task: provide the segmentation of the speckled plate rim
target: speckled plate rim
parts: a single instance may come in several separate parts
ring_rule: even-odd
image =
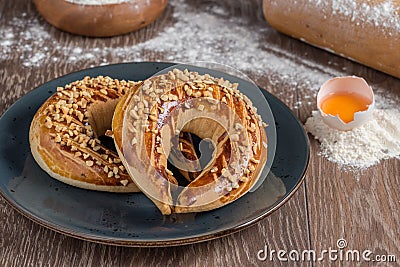
[[[215,239],[229,235],[250,227],[273,213],[286,203],[297,191],[304,181],[308,167],[311,153],[309,140],[304,128],[301,127],[306,143],[307,155],[306,163],[296,185],[279,201],[271,208],[252,219],[228,229],[199,235],[186,238],[179,238],[166,241],[148,241],[130,240],[110,238],[101,237],[73,230],[42,219],[34,214],[24,207],[16,203],[0,189],[0,195],[12,208],[25,217],[44,227],[67,236],[86,241],[109,245],[132,247],[164,247],[185,245],[192,244]],[[48,83],[55,80],[65,79],[74,74],[82,73],[88,70],[96,70],[107,69],[107,67],[118,65],[128,65],[134,63],[138,64],[143,63],[166,64],[177,64],[170,62],[130,62],[126,63],[120,63],[79,70],[53,79],[38,86],[14,102],[0,117],[0,124],[2,119],[14,106],[18,105],[22,98],[29,97],[38,93],[38,89]],[[272,94],[267,92],[276,102],[287,108],[288,114],[301,126],[301,123],[290,109],[280,100]],[[259,90],[265,90],[261,88]]]

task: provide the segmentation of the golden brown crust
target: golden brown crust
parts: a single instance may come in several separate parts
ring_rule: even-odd
[[[205,211],[217,208],[232,202],[246,193],[258,179],[266,161],[267,151],[267,138],[264,129],[265,125],[248,98],[237,90],[237,85],[223,79],[217,79],[207,75],[202,76],[197,73],[175,70],[167,75],[156,76],[140,84],[139,88],[129,94],[124,105],[118,105],[117,110],[114,115],[113,130],[115,136],[120,136],[114,140],[121,140],[124,135],[124,142],[116,143],[118,151],[128,171],[145,194],[154,201],[163,214]],[[211,162],[180,194],[176,203],[172,204],[171,185],[168,181],[174,183],[174,175],[167,168],[168,149],[162,146],[162,138],[170,138],[169,130],[175,133],[173,120],[178,126],[183,116],[194,118],[193,110],[207,113],[210,117],[198,118],[185,124],[181,131],[193,133],[203,139],[208,137],[216,143],[215,154]],[[236,133],[228,136],[225,129],[209,118],[220,116],[221,110],[215,110],[217,106],[216,102],[222,103],[235,112],[238,122],[235,127]],[[236,150],[242,150],[252,156],[244,159],[237,171],[232,168],[240,159],[230,158],[232,146]],[[138,164],[143,167],[149,176],[149,181],[138,180],[136,174]],[[176,107],[186,107],[175,119],[171,114]],[[192,104],[188,102],[201,98],[203,102]],[[143,103],[143,99],[147,99],[145,105],[140,106],[139,102]],[[156,197],[151,194],[152,190],[157,190]],[[227,121],[235,120],[228,116]],[[249,141],[244,147],[245,139]],[[144,132],[139,129],[145,128]],[[196,105],[190,107],[186,105]]]
[[[124,2],[117,4],[95,5],[84,5],[72,3],[64,0],[33,0],[39,12],[49,23],[62,30],[76,34],[95,37],[103,37],[124,34],[141,28],[146,26],[155,20],[162,12],[165,8],[168,2],[167,0],[151,0],[149,1],[141,0],[130,2]]]
[[[105,130],[110,127],[114,109],[120,97],[124,95],[127,91],[134,87],[135,83],[115,80],[100,76],[92,79],[87,77],[81,81],[74,82],[64,87],[57,87],[57,93],[52,96],[39,108],[32,121],[30,129],[30,145],[33,156],[39,165],[54,178],[71,185],[87,189],[115,192],[135,192],[139,191],[126,171],[118,155],[103,145],[97,137],[104,134]]]

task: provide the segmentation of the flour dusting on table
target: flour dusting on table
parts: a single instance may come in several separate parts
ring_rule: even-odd
[[[350,131],[340,131],[329,127],[322,121],[322,117],[319,111],[313,111],[311,116],[305,123],[306,130],[312,134],[321,144],[321,155],[325,157],[329,160],[345,167],[351,167],[357,169],[362,169],[367,168],[380,162],[380,160],[396,157],[400,158],[400,110],[396,109],[375,109],[372,120],[361,126]]]
[[[143,57],[145,51],[153,51],[160,54],[160,60],[180,62],[210,61],[224,63],[243,71],[248,71],[260,76],[267,74],[271,77],[277,76],[295,87],[301,83],[304,87],[315,91],[321,83],[330,78],[339,74],[335,69],[327,67],[323,69],[305,56],[297,56],[287,52],[277,44],[267,42],[265,38],[271,30],[264,21],[255,23],[247,18],[236,16],[230,16],[229,10],[211,2],[206,9],[199,10],[182,0],[171,0],[170,4],[173,8],[172,16],[175,23],[161,30],[158,34],[144,42],[113,47],[108,47],[99,42],[97,47],[85,46],[85,42],[71,44],[65,43],[52,35],[56,30],[39,17],[29,21],[23,16],[17,16],[7,23],[5,27],[0,28],[0,35],[5,37],[0,42],[0,59],[7,60],[17,49],[21,54],[21,66],[31,68],[41,67],[50,57],[55,65],[59,62],[78,63],[87,62],[94,58],[102,58],[103,64],[137,61],[145,61],[149,60]],[[56,55],[45,46],[50,40],[57,49]],[[32,51],[41,51],[38,56],[34,56]],[[127,39],[132,38],[127,34]]]
[[[343,1],[331,0],[308,0],[310,5],[319,7],[326,12],[327,16],[331,14],[343,16],[350,19],[356,27],[361,27],[366,24],[371,24],[376,27],[380,27],[382,31],[383,31],[390,35],[393,34],[397,34],[400,30],[400,10],[398,7],[397,1],[390,0],[372,1],[347,0]]]

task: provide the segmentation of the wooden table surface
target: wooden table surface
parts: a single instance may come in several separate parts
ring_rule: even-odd
[[[215,240],[190,245],[165,248],[129,248],[98,244],[71,238],[47,229],[22,216],[0,197],[0,266],[134,266],[138,265],[155,266],[163,265],[202,266],[235,266],[268,265],[268,260],[263,262],[257,259],[257,253],[267,245],[269,249],[290,251],[312,249],[318,252],[330,248],[337,249],[336,241],[341,238],[347,240],[347,248],[362,250],[368,249],[377,254],[391,254],[397,256],[397,263],[391,263],[386,266],[398,266],[400,259],[400,213],[400,159],[386,160],[360,173],[347,172],[319,155],[319,144],[311,137],[311,158],[305,181],[293,197],[275,213],[243,231]],[[152,38],[175,22],[173,7],[169,6],[164,14],[152,25],[135,33],[111,38],[86,38],[65,33],[53,28],[39,17],[32,2],[28,0],[0,1],[0,115],[19,98],[39,85],[59,76],[105,62],[116,63],[127,60],[123,56],[115,57],[106,54],[106,61],[101,57],[94,57],[73,63],[57,53],[64,47],[115,47],[138,44]],[[276,56],[293,61],[318,73],[326,71],[326,75],[357,75],[366,78],[377,92],[393,99],[400,96],[400,80],[323,51],[275,32],[262,18],[257,0],[247,1],[207,1],[188,0],[187,3],[201,9],[208,5],[219,3],[220,7],[252,21],[255,26],[265,28],[264,49],[268,50],[271,44],[280,46]],[[315,100],[303,81],[293,84],[283,75],[266,73],[261,76],[246,70],[245,72],[262,87],[267,89],[287,104],[303,123],[315,107]],[[43,39],[44,44],[38,45],[34,35],[30,38],[21,38],[21,42],[10,51],[8,45],[1,42],[15,17],[24,23],[15,26],[26,32],[34,19],[51,38]],[[145,61],[172,61],[175,59],[158,52],[145,50],[140,56]],[[46,51],[46,55],[58,55],[58,61],[51,57],[42,58],[40,64],[32,65],[33,58],[41,50]],[[364,266],[377,264],[362,262],[357,263],[339,262],[331,263],[326,259],[322,265],[353,265]],[[291,261],[289,265],[319,265],[319,263]],[[273,266],[287,263],[279,261],[275,256]],[[305,106],[306,101],[312,102]]]

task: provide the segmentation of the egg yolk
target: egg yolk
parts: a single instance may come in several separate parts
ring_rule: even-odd
[[[354,113],[367,110],[369,105],[371,104],[369,99],[363,96],[359,95],[355,93],[335,93],[326,97],[322,102],[321,109],[326,113],[334,116],[338,115],[341,120],[346,123],[350,122],[354,120]]]

